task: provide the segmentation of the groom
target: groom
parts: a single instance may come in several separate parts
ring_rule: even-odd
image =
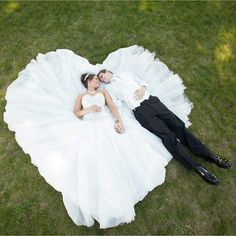
[[[97,75],[100,81],[107,84],[106,89],[116,97],[126,103],[129,108],[133,110],[134,115],[141,125],[160,138],[168,151],[181,163],[188,168],[196,170],[197,172],[203,179],[212,184],[216,185],[220,182],[216,176],[201,165],[193,160],[191,156],[186,152],[183,145],[187,146],[193,153],[202,157],[208,161],[216,163],[219,167],[228,168],[231,166],[228,160],[224,159],[213,153],[195,136],[186,128],[184,122],[180,119],[161,102],[158,97],[151,95],[148,90],[148,86],[145,81],[141,81],[136,77],[127,73],[117,74],[113,73],[109,70],[103,69]],[[118,133],[123,128],[121,124],[117,129]]]

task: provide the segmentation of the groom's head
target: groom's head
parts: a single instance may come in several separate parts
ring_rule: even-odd
[[[99,72],[97,75],[97,76],[101,82],[105,83],[109,83],[113,74],[114,73],[106,69],[104,69],[100,71]]]

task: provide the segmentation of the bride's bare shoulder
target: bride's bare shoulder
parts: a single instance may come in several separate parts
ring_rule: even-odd
[[[88,93],[85,92],[80,94],[79,94],[76,99],[77,101],[81,100],[84,95]]]

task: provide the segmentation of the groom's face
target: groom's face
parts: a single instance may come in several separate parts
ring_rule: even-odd
[[[105,73],[100,73],[99,76],[99,80],[104,83],[109,83],[112,76],[110,72],[106,71]]]

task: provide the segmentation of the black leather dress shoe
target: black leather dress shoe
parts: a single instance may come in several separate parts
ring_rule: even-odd
[[[212,155],[209,155],[207,159],[208,161],[212,161],[216,163],[219,167],[226,168],[230,168],[231,166],[230,162],[227,160],[223,158],[222,158],[219,156],[215,154],[210,154]]]
[[[206,181],[212,184],[217,185],[219,182],[218,178],[213,174],[200,165],[201,166],[196,167],[196,170],[201,177]]]

